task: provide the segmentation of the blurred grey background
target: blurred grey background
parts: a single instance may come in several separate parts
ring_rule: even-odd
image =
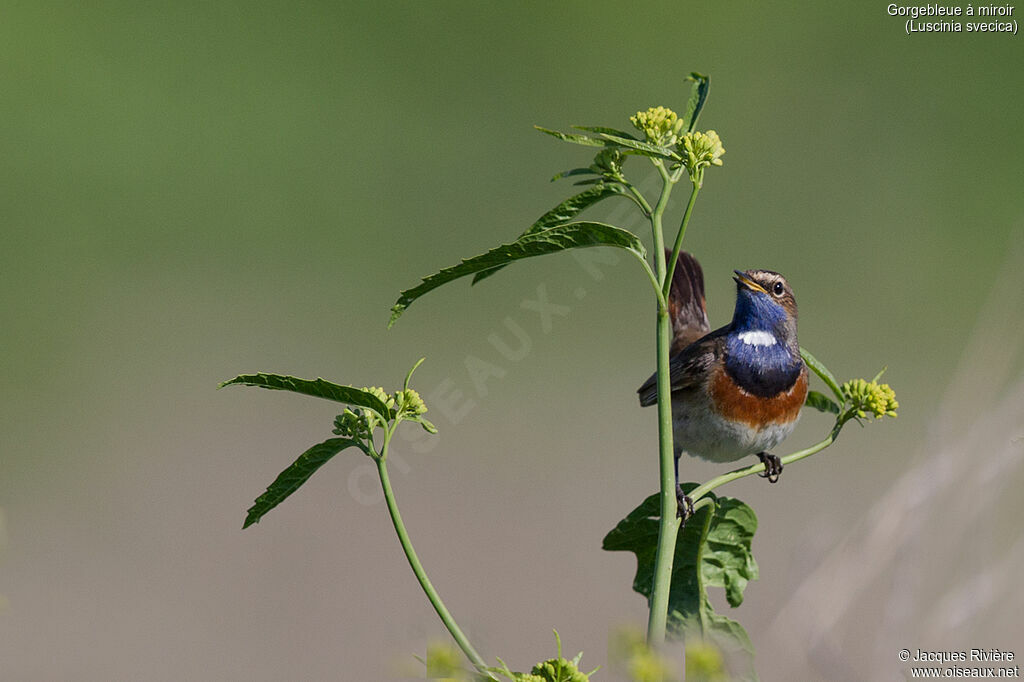
[[[902,405],[898,420],[847,429],[836,447],[788,469],[777,486],[751,477],[722,490],[752,504],[761,520],[753,546],[763,574],[736,612],[757,647],[761,679],[905,679],[898,649],[1019,648],[1024,630],[1017,568],[1024,559],[1019,491],[1024,443],[1022,232],[1021,42],[1011,34],[908,34],[882,3],[380,3],[5,3],[0,22],[0,315],[0,680],[373,680],[423,676],[413,657],[445,634],[405,564],[365,457],[342,454],[256,527],[240,531],[246,507],[300,451],[328,436],[336,408],[327,402],[252,389],[214,390],[220,380],[258,370],[395,388],[416,358],[428,357],[415,378],[441,434],[430,442],[411,432],[397,443],[391,473],[410,532],[435,583],[481,652],[520,669],[554,653],[553,629],[590,664],[606,663],[608,638],[620,628],[645,624],[646,606],[630,589],[634,558],[600,551],[602,535],[657,486],[655,412],[637,407],[634,389],[653,371],[654,323],[648,283],[624,255],[594,271],[565,253],[518,264],[476,287],[452,284],[417,302],[390,332],[384,326],[397,293],[425,275],[513,237],[571,190],[548,179],[557,171],[589,163],[591,152],[538,134],[531,126],[628,125],[629,114],[649,106],[684,108],[691,69],[712,75],[711,97],[700,124],[722,134],[725,166],[709,170],[685,243],[704,264],[712,325],[726,323],[733,306],[732,268],[766,267],[786,273],[801,305],[800,341],[843,378],[872,377],[884,364]],[[814,412],[780,450],[781,455],[819,440],[831,422]],[[588,215],[642,229],[624,204],[605,203]],[[516,346],[515,327],[529,339],[519,358],[499,354],[491,336]],[[542,296],[563,307],[548,324],[529,306]],[[688,462],[683,477],[704,481],[722,468]],[[626,169],[639,183],[654,179],[636,159]],[[679,191],[669,221],[678,222],[686,192]]]

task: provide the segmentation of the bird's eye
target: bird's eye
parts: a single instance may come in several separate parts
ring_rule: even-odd
[[[784,287],[781,281],[776,281],[772,289],[773,293],[777,296],[781,296],[784,292]]]

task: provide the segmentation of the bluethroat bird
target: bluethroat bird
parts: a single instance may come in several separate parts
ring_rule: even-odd
[[[808,372],[800,354],[797,336],[797,307],[792,290],[783,275],[767,270],[735,271],[737,298],[732,322],[709,333],[702,269],[695,257],[681,251],[672,280],[669,309],[674,334],[670,367],[671,395],[677,490],[680,514],[685,519],[692,511],[692,504],[678,486],[678,465],[681,452],[715,462],[732,462],[749,455],[757,455],[765,465],[764,477],[775,483],[783,469],[778,456],[767,453],[793,432],[808,391]],[[657,403],[657,377],[655,373],[638,390],[641,407]]]

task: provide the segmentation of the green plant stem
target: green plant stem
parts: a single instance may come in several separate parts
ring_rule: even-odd
[[[668,603],[673,560],[679,524],[676,514],[677,507],[670,394],[669,358],[671,339],[671,324],[665,296],[660,296],[657,320],[657,371],[660,483],[661,481],[659,536],[655,564],[647,634],[647,643],[656,648],[664,643],[666,631]],[[663,183],[661,194],[651,216],[654,239],[654,258],[662,291],[670,272],[665,268],[662,218],[673,184],[663,164],[659,160],[656,165],[662,177]]]
[[[386,467],[386,455],[390,433],[386,433],[381,457],[375,458],[383,491],[390,516],[404,552],[415,575],[427,597],[456,643],[479,672],[484,673],[488,665],[470,643],[444,604],[428,577],[412,545],[399,511],[397,505]],[[494,676],[487,672],[490,679],[497,680]]]
[[[657,277],[650,267],[645,258],[631,251],[640,262],[651,283],[658,301],[659,310],[663,309],[667,309],[667,300],[662,291],[661,285]]]
[[[663,294],[667,300],[671,289],[672,275],[674,273],[681,249],[682,243],[694,204],[700,188],[699,184],[693,182],[691,194],[674,244],[672,254],[667,269],[668,275],[664,281],[663,286]]]
[[[653,162],[662,178],[662,189],[655,207],[652,209],[650,218],[652,225],[654,248],[654,262],[659,281],[663,285],[666,280],[666,264],[664,260],[664,236],[662,224],[663,215],[667,206],[673,183],[660,159]]]
[[[646,217],[650,218],[652,211],[651,207],[641,192],[631,183],[623,179],[622,184],[630,193],[637,204],[641,209]]]
[[[759,463],[732,471],[714,478],[710,480],[691,491],[690,498],[694,503],[696,509],[698,501],[711,491],[725,484],[753,474],[762,473],[765,469],[764,463]],[[821,441],[807,448],[780,458],[780,462],[784,466],[810,456],[830,446],[836,439],[845,421],[839,420],[828,436]]]

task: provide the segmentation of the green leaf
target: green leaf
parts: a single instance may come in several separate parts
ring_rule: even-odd
[[[222,383],[220,387],[235,385],[254,386],[267,389],[288,391],[325,399],[349,405],[368,408],[374,411],[385,419],[390,419],[393,413],[378,397],[366,391],[349,386],[338,385],[320,378],[313,380],[307,380],[285,375],[258,373],[250,375],[241,375]]]
[[[344,438],[331,438],[310,448],[303,453],[270,484],[265,492],[256,499],[254,505],[248,510],[243,529],[259,522],[261,518],[299,488],[324,464],[341,451],[349,447],[361,445],[356,441]]]
[[[603,133],[621,138],[639,141],[635,136],[627,132],[612,128],[597,126],[586,126],[572,125],[571,127],[578,130],[599,134]]]
[[[569,177],[581,175],[597,175],[597,172],[588,167],[586,168],[576,168],[560,172],[551,178],[551,183],[565,177]]]
[[[542,132],[567,142],[578,144],[586,146],[601,147],[616,146],[610,141],[596,138],[588,136],[561,132],[544,128],[540,126],[535,126],[536,129]]]
[[[734,607],[741,603],[746,585],[758,577],[758,568],[751,551],[752,539],[757,527],[757,517],[749,506],[734,498],[718,497],[715,504],[700,508],[680,530],[675,551],[669,601],[668,626],[671,634],[699,638],[716,646],[728,660],[742,664],[742,670],[734,671],[734,679],[757,680],[753,664],[754,648],[747,634],[740,624],[715,612],[707,593],[707,587],[724,587],[729,604]],[[637,569],[632,588],[650,600],[652,588],[660,512],[659,494],[649,497],[604,537],[603,548],[610,551],[630,551],[637,555]],[[697,487],[696,483],[683,483],[683,489],[688,492]]]
[[[664,158],[672,160],[679,160],[681,157],[669,148],[630,138],[624,138],[606,133],[601,133],[602,137],[610,141],[633,150],[643,155],[656,158]]]
[[[810,353],[805,349],[801,347],[800,352],[805,364],[821,378],[832,391],[841,406],[846,400],[835,377],[824,364],[819,361]]]
[[[575,195],[564,201],[544,214],[527,229],[519,238],[551,227],[567,223],[587,208],[606,198],[613,196],[628,196],[621,185],[601,183],[594,187]],[[498,272],[502,266],[476,273],[472,281],[473,284]]]
[[[827,396],[817,391],[809,391],[806,398],[805,405],[809,406],[822,412],[826,412],[839,415],[841,407]]]
[[[683,119],[687,132],[693,132],[708,96],[709,86],[709,77],[695,72],[693,72],[687,80],[692,81],[691,92],[687,105]]]
[[[431,434],[437,434],[438,430],[434,424],[421,416],[414,416],[410,417],[406,417],[404,420],[419,423],[425,431]]]
[[[457,265],[449,267],[427,277],[417,286],[401,292],[399,299],[393,307],[388,327],[392,326],[413,301],[439,286],[468,275],[502,266],[517,260],[578,248],[598,246],[614,246],[628,250],[642,260],[646,257],[646,252],[638,237],[630,232],[610,225],[596,222],[574,222],[545,229],[524,235],[514,242],[496,247],[485,253],[463,261]]]

